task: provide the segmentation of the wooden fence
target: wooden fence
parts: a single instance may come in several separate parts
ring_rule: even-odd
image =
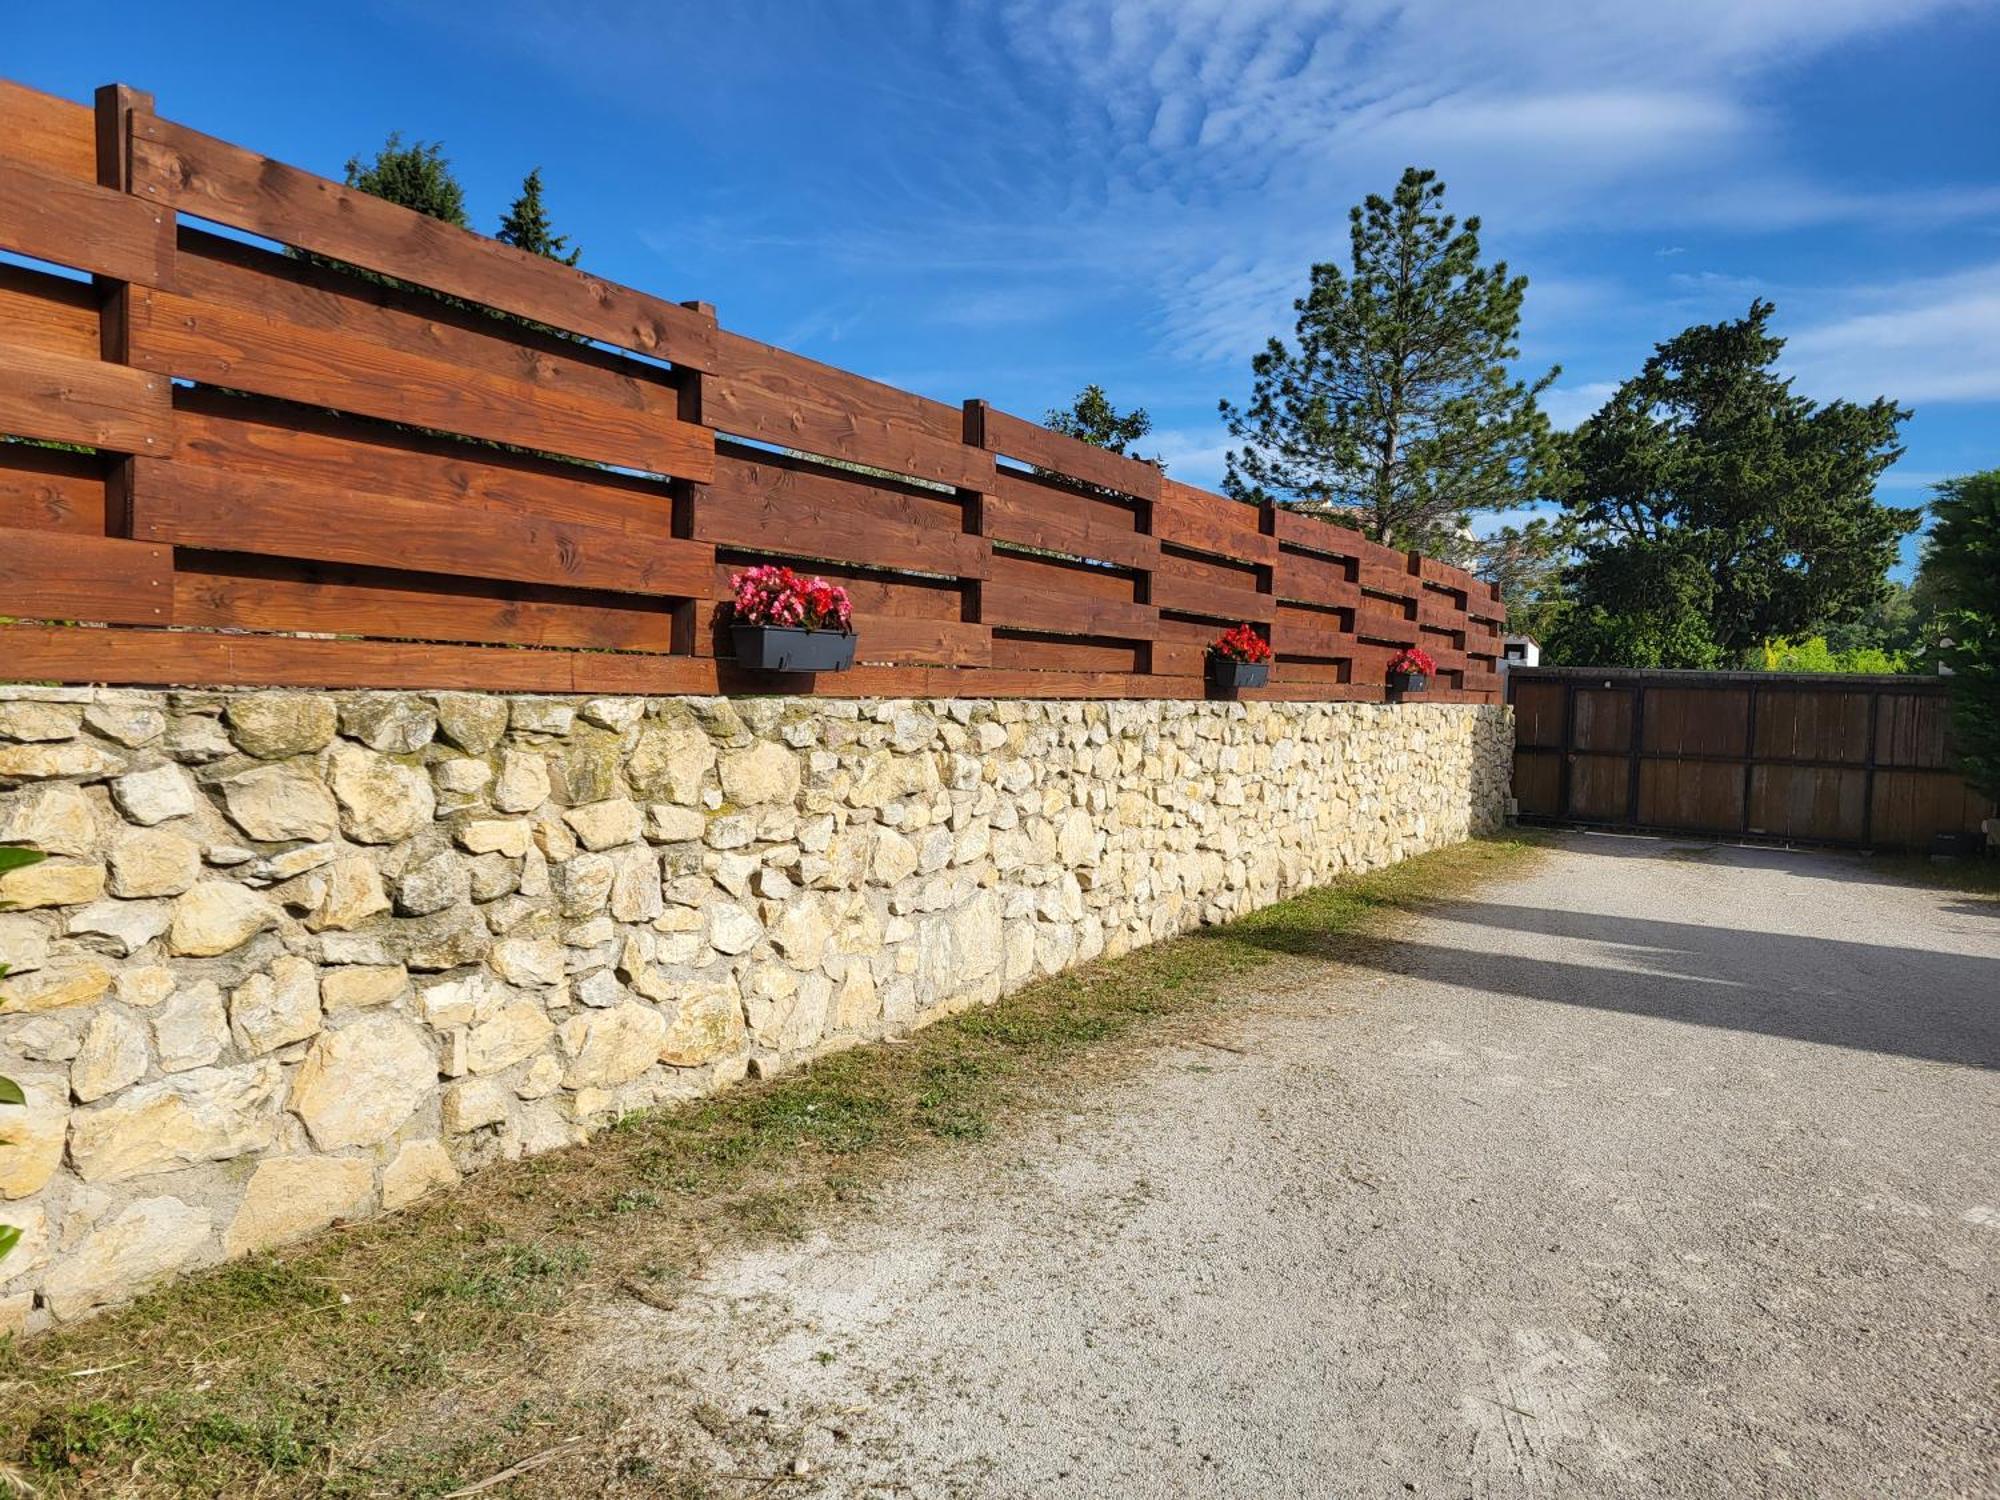
[[[0,646],[13,678],[95,682],[360,686],[611,692],[819,691],[837,694],[1200,697],[1205,643],[1238,620],[1267,631],[1278,657],[1268,697],[1377,700],[1396,650],[1422,643],[1441,667],[1436,699],[1497,702],[1500,605],[1495,590],[1465,573],[1299,513],[1237,504],[974,401],[950,407],[724,331],[708,306],[662,300],[457,229],[162,119],[148,95],[107,86],[91,108],[0,82],[0,249],[91,276],[0,264],[0,433],[31,441],[0,443],[0,616]],[[732,572],[759,561],[786,561],[844,582],[855,600],[859,666],[815,679],[778,679],[735,669],[720,625]]]
[[[1994,805],[1972,792],[1953,767],[1946,682],[1934,677],[1805,675],[1715,672],[1648,672],[1579,668],[1515,668],[1508,672],[1508,695],[1516,714],[1515,796],[1524,819],[1880,848],[1929,849],[1936,834],[1976,837]]]

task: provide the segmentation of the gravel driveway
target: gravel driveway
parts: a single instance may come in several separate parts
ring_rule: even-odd
[[[1069,1496],[2000,1496],[2000,906],[1882,881],[1856,858],[1574,835],[1534,870],[1412,924],[1375,966],[1294,968],[1204,1044],[1164,1051],[1144,1073],[1025,1130],[920,1168],[867,1213],[809,1241],[722,1259],[675,1310],[634,1309],[600,1350],[606,1384],[641,1396],[656,1436],[707,1454],[719,1475],[804,1475],[715,1481],[718,1495]]]

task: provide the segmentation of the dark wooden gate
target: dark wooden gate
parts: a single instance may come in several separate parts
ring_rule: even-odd
[[[1508,673],[1508,697],[1517,715],[1513,789],[1523,821],[1561,822],[1879,848],[1926,849],[1936,834],[1976,834],[1995,806],[1970,790],[1953,767],[1948,738],[1947,684],[1938,678],[1517,667]]]

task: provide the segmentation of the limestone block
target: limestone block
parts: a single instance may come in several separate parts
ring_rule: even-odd
[[[137,1200],[91,1231],[79,1246],[61,1257],[50,1272],[42,1290],[51,1311],[58,1320],[72,1319],[101,1306],[126,1299],[189,1264],[211,1240],[213,1226],[207,1211],[171,1196]]]
[[[129,1089],[106,1104],[77,1112],[70,1125],[69,1156],[78,1175],[88,1183],[114,1182],[205,1161],[223,1160],[269,1148],[276,1138],[277,1102],[284,1075],[276,1062],[267,1059],[231,1068],[199,1068]]]
[[[295,1242],[331,1225],[336,1220],[364,1217],[373,1200],[374,1172],[368,1162],[357,1158],[297,1156],[269,1158],[259,1164],[223,1237],[224,1254],[232,1257]]]
[[[322,749],[332,742],[337,726],[337,710],[333,699],[324,693],[275,691],[232,695],[225,710],[230,738],[239,750],[261,759],[279,760]]]
[[[436,1052],[419,1027],[393,1013],[373,1011],[336,1030],[321,1031],[294,1079],[288,1106],[303,1122],[322,1151],[372,1145],[387,1138],[404,1125],[434,1091],[438,1078]]]

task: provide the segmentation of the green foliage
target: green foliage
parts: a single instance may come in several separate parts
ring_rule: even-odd
[[[1746,665],[1753,670],[1790,673],[1869,674],[1895,674],[1908,670],[1907,660],[1902,653],[1886,651],[1877,646],[1860,646],[1835,650],[1824,636],[1815,635],[1799,639],[1781,638],[1765,643],[1748,654]]]
[[[1925,566],[1939,603],[1938,628],[1950,644],[1943,650],[1952,674],[1953,730],[1960,762],[1970,783],[1988,796],[2000,798],[2000,470],[1992,470],[1940,483],[1931,507],[1935,522]]]
[[[1554,368],[1531,385],[1510,377],[1527,278],[1510,276],[1505,262],[1481,266],[1478,217],[1459,222],[1440,210],[1445,187],[1431,171],[1409,168],[1388,200],[1372,195],[1351,211],[1350,269],[1326,262],[1312,266],[1308,294],[1296,302],[1295,348],[1275,338],[1253,360],[1253,393],[1247,408],[1220,404],[1231,434],[1245,445],[1229,454],[1225,489],[1242,500],[1329,505],[1378,543],[1462,555],[1471,513],[1518,507],[1546,496],[1553,446],[1536,398],[1559,374]]]
[[[1142,406],[1121,414],[1100,386],[1093,383],[1085,387],[1067,408],[1050,408],[1044,422],[1050,429],[1118,454],[1137,458],[1131,447],[1151,431],[1152,423],[1148,413]],[[1158,459],[1144,459],[1161,466]]]
[[[1472,568],[1478,577],[1499,585],[1508,611],[1507,632],[1528,635],[1547,646],[1571,602],[1564,576],[1578,542],[1577,528],[1569,516],[1552,517],[1534,517],[1522,526],[1507,525],[1481,540]]]
[[[1767,331],[1773,304],[1757,300],[1741,321],[1692,327],[1666,343],[1567,441],[1566,503],[1575,519],[1595,533],[1570,576],[1578,606],[1562,659],[1580,664],[1704,667],[1778,637],[1799,637],[1860,620],[1884,599],[1900,540],[1919,524],[1919,514],[1879,504],[1874,481],[1901,453],[1897,429],[1910,414],[1885,397],[1863,406],[1840,400],[1821,407],[1795,394],[1773,369],[1784,342]]]
[[[543,186],[540,171],[538,167],[529,172],[523,182],[521,193],[503,216],[496,237],[502,242],[568,266],[577,266],[582,250],[570,246],[568,237],[556,234],[543,201]]]
[[[399,133],[392,133],[371,162],[364,166],[359,157],[351,158],[346,165],[346,185],[462,228],[470,228],[462,190],[439,143],[416,142],[405,147]]]

